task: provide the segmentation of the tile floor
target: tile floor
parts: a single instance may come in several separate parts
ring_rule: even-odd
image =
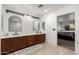
[[[64,40],[62,39],[58,39],[58,46],[63,46],[61,47],[67,48],[74,51],[75,49],[75,41]]]
[[[45,43],[41,43],[43,44],[40,44],[26,48],[12,53],[8,55],[74,55],[76,53],[73,51],[59,46],[55,46]]]

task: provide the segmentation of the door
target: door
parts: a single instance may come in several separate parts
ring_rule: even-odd
[[[45,26],[46,38],[46,42],[53,45],[57,45],[57,26],[56,15],[51,13],[52,14],[50,14],[46,16],[45,17]]]

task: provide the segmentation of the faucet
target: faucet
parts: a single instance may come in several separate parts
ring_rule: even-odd
[[[16,31],[13,35],[19,35]]]

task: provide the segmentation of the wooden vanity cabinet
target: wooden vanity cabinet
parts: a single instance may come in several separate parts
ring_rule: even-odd
[[[38,34],[40,35],[35,35],[25,36],[15,37],[9,38],[5,38],[1,39],[1,54],[7,54],[17,50],[31,46],[44,42],[45,42],[45,34]]]
[[[1,42],[1,53],[4,54],[9,53],[11,51],[15,50],[15,46],[14,43],[15,45],[14,41],[15,42],[14,38],[5,38],[7,39],[2,39]]]
[[[25,37],[16,37],[12,38],[6,38],[1,40],[1,52],[2,54],[6,54],[12,52],[16,50],[19,50],[20,49],[28,46],[27,42],[27,38]]]

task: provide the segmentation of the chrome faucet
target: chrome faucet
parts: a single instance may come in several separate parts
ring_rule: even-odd
[[[13,35],[19,35],[16,31]]]

